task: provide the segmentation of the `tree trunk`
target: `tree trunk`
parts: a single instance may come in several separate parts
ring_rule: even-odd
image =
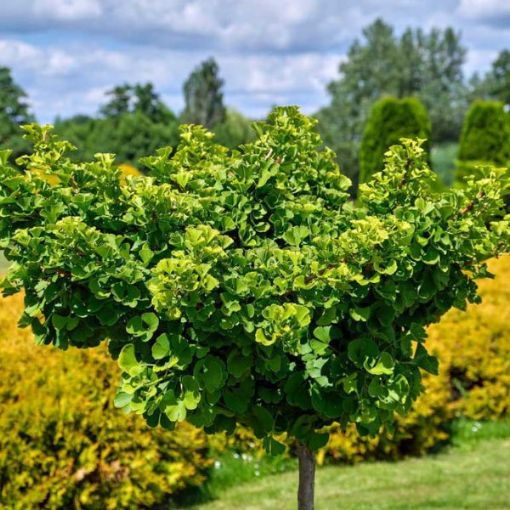
[[[299,475],[298,498],[298,510],[314,510],[314,496],[315,474],[315,455],[308,447],[298,442],[297,449],[297,453],[299,461]]]

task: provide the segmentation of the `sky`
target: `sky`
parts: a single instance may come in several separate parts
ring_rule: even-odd
[[[182,84],[193,68],[210,56],[216,57],[224,82],[225,103],[253,118],[263,117],[274,104],[298,104],[309,114],[328,103],[326,85],[338,76],[338,66],[355,38],[360,37],[362,29],[379,16],[394,26],[398,35],[408,26],[425,28],[451,26],[462,34],[462,40],[468,51],[465,73],[485,72],[501,49],[510,47],[510,0],[162,0],[1,0],[0,17],[0,65],[11,67],[15,79],[28,93],[32,108],[40,122],[52,122],[57,115],[65,117],[78,113],[95,114],[105,99],[105,92],[117,84],[152,81],[166,103],[177,113],[183,108]]]

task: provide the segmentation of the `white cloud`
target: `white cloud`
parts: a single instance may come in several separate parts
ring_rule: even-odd
[[[152,81],[158,90],[173,109],[177,111],[183,108],[182,84],[193,68],[210,55],[204,52],[186,52],[177,50],[151,49],[137,47],[120,50],[109,50],[99,47],[87,47],[72,45],[68,48],[56,47],[39,47],[17,40],[0,40],[1,63],[15,68],[15,76],[33,99],[33,106],[39,118],[46,122],[51,120],[58,114],[66,116],[79,112],[93,114],[104,100],[104,93],[116,84]],[[256,117],[263,116],[274,103],[303,104],[310,112],[317,108],[325,98],[325,86],[335,76],[339,58],[336,54],[299,53],[286,55],[261,55],[221,54],[217,56],[221,74],[225,81],[226,103]]]
[[[75,34],[102,34],[119,40],[170,48],[199,48],[210,51],[240,49],[255,51],[292,51],[297,47],[314,51],[330,47],[350,39],[360,27],[359,8],[346,1],[320,0],[232,0],[18,0],[3,7],[0,16],[0,29],[22,32],[32,32],[44,29],[62,30]]]
[[[26,65],[33,66],[41,52],[35,47],[21,41],[0,40],[0,52],[2,64],[10,66],[16,65],[25,67]]]
[[[507,0],[461,0],[458,9],[459,15],[467,20],[474,22],[481,22],[494,27],[506,29],[510,27],[510,2]]]
[[[473,18],[475,19],[489,17],[500,15],[510,15],[510,2],[507,0],[461,0],[458,9],[460,14],[468,18]]]
[[[35,0],[33,3],[33,13],[37,16],[41,16],[49,15],[57,19],[68,21],[101,16],[102,12],[101,5],[98,0]]]
[[[327,101],[326,84],[337,75],[338,64],[353,39],[361,36],[361,29],[379,15],[395,26],[397,35],[408,25],[425,27],[453,25],[457,30],[463,29],[463,42],[470,48],[466,70],[486,69],[495,54],[510,38],[510,0],[431,0],[427,2],[412,0],[358,0],[235,0],[18,0],[3,3],[0,13],[0,64],[12,67],[15,77],[30,94],[39,118],[50,121],[57,113],[67,115],[82,111],[93,114],[103,98],[103,92],[118,83],[151,81],[174,110],[182,109],[182,84],[192,68],[209,56],[217,58],[225,83],[226,102],[252,116],[262,116],[274,103],[301,104],[311,113]]]

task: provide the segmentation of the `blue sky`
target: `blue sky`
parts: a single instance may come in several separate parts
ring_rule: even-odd
[[[327,103],[326,83],[338,76],[338,65],[354,38],[359,37],[362,28],[379,16],[392,24],[398,34],[407,26],[438,27],[451,26],[462,32],[463,42],[469,51],[465,72],[485,71],[500,50],[510,46],[510,0],[197,0],[3,0],[0,12],[0,65],[11,66],[15,78],[29,94],[33,110],[41,122],[52,121],[58,113],[63,117],[78,113],[95,113],[104,99],[104,92],[119,83],[152,81],[166,102],[177,112],[183,107],[182,83],[193,68],[207,57],[214,56],[218,61],[225,84],[225,103],[253,117],[263,116],[273,104],[299,104],[308,113]]]

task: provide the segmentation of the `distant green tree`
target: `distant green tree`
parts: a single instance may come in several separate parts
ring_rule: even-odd
[[[81,160],[85,159],[89,160],[93,158],[95,153],[103,151],[106,152],[105,141],[97,140],[97,124],[102,121],[86,115],[79,114],[66,119],[56,119],[55,124],[55,132],[62,136],[64,136],[77,148],[72,154],[73,159]]]
[[[158,148],[165,146],[176,146],[178,141],[178,127],[179,123],[175,115],[161,100],[151,83],[130,85],[127,84],[115,87],[108,93],[110,99],[100,110],[101,118],[96,118],[80,115],[56,123],[55,128],[57,133],[66,138],[79,149],[72,155],[76,160],[91,159],[97,152],[107,152],[116,153],[119,163],[129,163],[137,166],[139,158],[154,152]]]
[[[329,84],[328,91],[331,97],[331,104],[318,112],[316,116],[319,120],[318,129],[326,145],[333,149],[342,163],[342,169],[357,185],[359,145],[363,128],[372,103],[382,94],[392,94],[397,82],[399,70],[395,64],[398,60],[398,51],[392,27],[379,19],[363,30],[364,41],[355,40],[349,49],[347,57],[339,66],[340,79]]]
[[[510,104],[510,50],[503,50],[493,64],[492,68],[492,72],[494,79],[494,87],[493,92],[497,98],[507,105]]]
[[[459,147],[457,177],[461,178],[476,171],[476,167],[482,164],[491,164],[501,166],[510,166],[510,115],[506,113],[502,102],[477,100],[472,104],[466,116]]]
[[[467,95],[467,89],[464,78],[463,69],[467,50],[461,45],[460,35],[451,28],[441,29],[433,29],[426,35],[418,29],[416,47],[417,55],[424,55],[421,74],[422,78],[420,86],[409,94],[415,95],[422,100],[429,113],[432,126],[432,139],[437,142],[456,141],[461,130],[464,113],[468,106]],[[408,94],[399,96],[403,97]]]
[[[112,126],[107,123],[102,124],[102,128],[104,136],[103,139],[110,139],[108,151],[116,154],[120,161],[131,163],[136,166],[140,158],[149,154],[153,153],[159,148],[166,146],[176,147],[179,137],[179,124],[175,118],[169,122],[155,122],[148,116],[140,112],[136,112],[124,115]]]
[[[184,89],[185,108],[182,117],[183,121],[187,123],[200,124],[209,129],[224,121],[226,116],[226,110],[223,101],[223,96],[222,89],[224,82],[219,76],[219,68],[215,60],[211,58],[200,64],[191,74],[184,84],[183,91]]]
[[[488,88],[491,97],[502,102],[506,105],[510,105],[510,50],[502,50],[499,54],[495,61],[493,62],[491,71],[489,72],[488,79]]]
[[[225,120],[214,127],[215,139],[216,142],[229,148],[235,148],[242,144],[248,143],[255,138],[255,133],[252,127],[252,121],[236,110],[228,108],[227,107]]]
[[[391,146],[400,143],[400,138],[416,138],[428,140],[422,145],[430,161],[430,144],[429,144],[431,129],[430,121],[426,110],[421,101],[415,98],[397,99],[390,96],[377,101],[374,105],[364,130],[360,151],[360,182],[367,182],[373,174],[384,168],[385,154]]]
[[[491,95],[490,91],[490,87],[486,76],[481,75],[479,72],[474,72],[471,76],[468,81],[467,88],[468,86],[468,92],[467,96],[469,104],[471,104],[475,101],[481,99],[485,100],[490,99]]]
[[[34,116],[30,113],[28,104],[26,101],[27,95],[23,89],[13,80],[10,69],[6,67],[0,67],[0,149],[9,147],[13,152],[13,157],[16,157],[25,152],[30,147],[22,137],[19,125],[34,122]]]
[[[133,88],[134,105],[131,113],[140,113],[157,123],[176,122],[176,117],[173,113],[164,103],[160,98],[159,94],[155,92],[154,87],[152,83],[148,83],[144,84],[135,84]]]
[[[106,104],[101,107],[100,112],[104,117],[116,117],[128,113],[130,110],[130,104],[132,97],[132,86],[128,84],[123,84],[115,87],[106,93],[111,99]]]
[[[468,103],[462,68],[466,52],[460,41],[460,35],[450,28],[432,29],[428,34],[421,30],[408,29],[398,38],[391,26],[379,19],[363,30],[363,39],[355,41],[350,48],[346,59],[339,66],[340,78],[327,86],[331,97],[331,104],[318,112],[319,130],[326,144],[335,150],[345,167],[344,171],[356,181],[358,169],[357,157],[362,132],[372,104],[381,97],[388,95],[400,98],[415,96],[422,100],[429,112],[432,125],[432,135],[435,141],[457,140],[461,129],[463,113]]]
[[[501,101],[504,105],[510,105],[510,50],[504,49],[498,55],[492,64],[490,70],[484,75],[475,72],[470,79],[469,84],[469,96],[470,102],[480,99]]]
[[[163,102],[160,98],[159,94],[155,92],[153,83],[148,82],[143,84],[137,83],[133,85],[125,84],[117,86],[106,93],[111,98],[107,103],[100,108],[100,114],[106,118],[116,118],[129,113],[141,113],[155,122],[165,122],[175,120],[175,116]]]

